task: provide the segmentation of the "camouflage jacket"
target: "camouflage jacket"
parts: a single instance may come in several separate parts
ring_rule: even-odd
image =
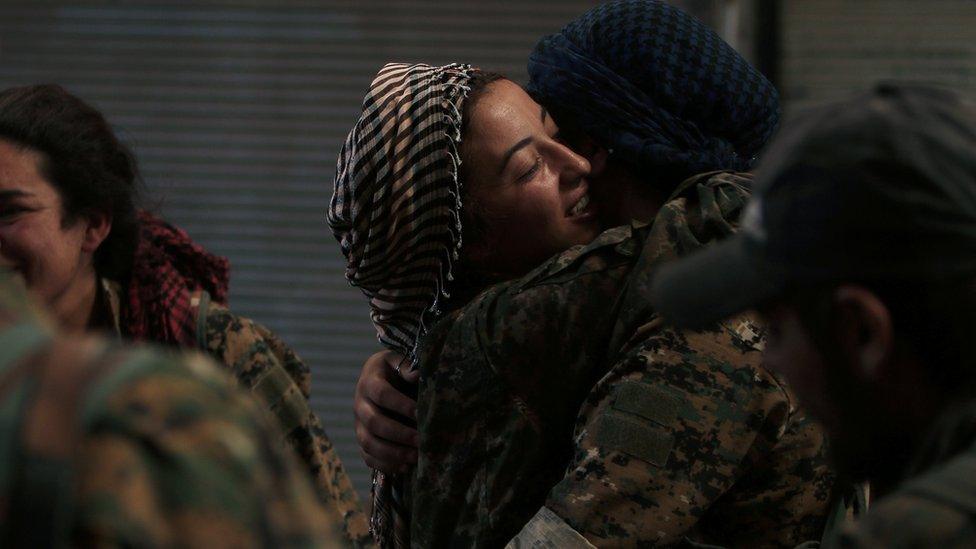
[[[22,547],[58,547],[68,545],[110,547],[335,547],[347,544],[342,535],[342,517],[321,507],[306,473],[292,454],[273,442],[279,430],[237,383],[200,354],[183,355],[171,350],[129,347],[92,337],[59,337],[41,321],[8,271],[0,275],[0,545]]]
[[[824,546],[850,548],[884,547],[888,548],[935,547],[942,549],[973,547],[976,543],[976,402],[971,402],[948,410],[932,430],[926,443],[916,452],[917,458],[899,487],[889,495],[875,501],[869,511],[857,521],[845,525],[838,538]]]
[[[516,536],[513,546],[552,546],[552,539],[606,545],[676,544],[684,540],[731,545],[787,545],[820,537],[832,480],[824,459],[822,433],[795,410],[792,397],[780,381],[760,366],[760,331],[745,317],[701,332],[678,332],[665,327],[648,304],[647,293],[651,275],[658,264],[734,231],[734,221],[748,198],[749,179],[740,175],[723,173],[702,175],[684,183],[649,226],[639,224],[608,230],[590,244],[562,253],[519,280],[494,286],[434,326],[422,350],[418,410],[420,453],[411,495],[413,545],[499,547]]]
[[[313,475],[320,498],[328,508],[337,510],[344,518],[344,529],[348,538],[358,546],[371,544],[366,520],[357,495],[345,470],[318,418],[309,405],[311,372],[301,359],[271,331],[249,319],[237,316],[222,305],[208,302],[206,292],[195,292],[191,302],[197,310],[205,309],[200,330],[200,348],[235,375],[243,386],[255,393],[277,419],[286,435],[287,443],[294,449]],[[119,286],[109,281],[103,281],[103,293],[111,310],[117,332],[121,331],[119,325],[120,311]]]

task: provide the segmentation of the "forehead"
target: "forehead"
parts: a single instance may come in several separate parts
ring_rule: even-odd
[[[32,149],[20,146],[8,140],[0,138],[0,189],[7,190],[19,190],[38,195],[47,195],[56,193],[54,189],[41,173],[40,166],[44,158],[42,154]]]
[[[470,135],[493,142],[501,140],[506,141],[512,139],[518,140],[528,136],[532,129],[541,126],[541,107],[519,85],[507,80],[500,80],[490,84],[472,109],[469,130]]]

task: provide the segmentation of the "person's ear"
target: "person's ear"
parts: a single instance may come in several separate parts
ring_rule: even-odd
[[[884,376],[893,351],[894,338],[891,314],[886,305],[871,291],[861,286],[853,285],[841,285],[835,291],[833,296],[837,312],[837,327],[838,341],[846,347],[845,352],[851,360],[854,367],[854,374],[863,381],[873,382]]]
[[[608,163],[610,152],[606,149],[594,143],[591,154],[585,156],[590,164],[590,176],[593,177],[601,175],[606,169]]]
[[[87,224],[82,245],[82,251],[94,254],[94,253],[111,232],[112,224],[112,218],[107,212],[96,212],[91,214],[87,218]]]

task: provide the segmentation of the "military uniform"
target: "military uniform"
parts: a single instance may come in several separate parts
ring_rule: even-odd
[[[896,490],[876,502],[868,513],[859,520],[845,525],[839,536],[825,546],[849,548],[882,547],[891,548],[924,547],[955,548],[972,547],[976,536],[976,403],[970,402],[945,413],[916,454],[918,458],[906,474],[906,478]]]
[[[651,275],[660,263],[730,233],[749,194],[749,178],[728,172],[701,175],[683,183],[650,225],[635,224],[606,231],[592,243],[562,253],[519,280],[495,286],[433,326],[422,351],[418,409],[421,452],[411,491],[412,541],[416,546],[504,546],[551,546],[551,539],[563,539],[566,546],[672,544],[684,541],[738,545],[787,545],[820,538],[833,479],[825,461],[822,432],[796,410],[792,397],[781,381],[760,366],[761,331],[747,317],[698,332],[679,332],[666,327],[647,302]]]
[[[306,464],[314,478],[321,501],[328,507],[338,509],[344,518],[344,529],[349,540],[360,546],[371,545],[366,520],[359,499],[341,462],[319,420],[309,406],[310,384],[310,371],[300,358],[271,331],[249,319],[235,315],[224,306],[209,302],[206,292],[196,291],[190,303],[196,308],[199,320],[198,346],[230,371],[244,386],[256,394],[278,420],[289,444]],[[111,310],[117,332],[121,332],[119,286],[109,281],[103,281],[103,293]]]
[[[274,443],[278,431],[255,403],[237,387],[237,383],[201,355],[184,355],[143,347],[127,348],[92,337],[58,338],[28,305],[24,290],[8,271],[0,271],[0,537],[3,545],[40,547],[68,545],[148,547],[179,546],[234,547],[334,547],[348,544],[342,534],[343,518],[335,508],[327,510],[320,505],[308,478],[292,454]]]

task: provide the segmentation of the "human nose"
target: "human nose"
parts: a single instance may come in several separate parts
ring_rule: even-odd
[[[591,173],[592,168],[590,162],[584,157],[576,153],[566,146],[560,143],[555,144],[557,157],[560,163],[561,183],[576,183]]]

